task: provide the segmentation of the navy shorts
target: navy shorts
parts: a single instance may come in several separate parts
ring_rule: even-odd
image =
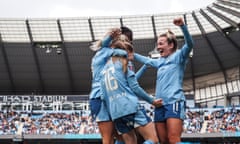
[[[102,100],[99,98],[95,99],[90,99],[90,105],[91,115],[94,121],[95,120],[96,122],[111,121],[111,118],[108,110],[107,109],[106,105],[103,100]]]
[[[147,124],[152,121],[150,117],[147,116],[145,109],[139,109],[136,113],[132,114],[119,118],[115,120],[114,119],[114,123],[118,133],[121,134],[127,133],[132,130],[140,126],[143,126]]]
[[[162,107],[155,108],[154,113],[154,122],[164,122],[169,118],[178,118],[184,120],[185,118],[185,102],[183,101],[178,101],[173,104],[169,104],[161,106]]]

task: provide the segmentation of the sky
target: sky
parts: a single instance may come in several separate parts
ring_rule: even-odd
[[[0,0],[0,18],[52,18],[75,17],[82,17],[105,16],[114,16],[137,15],[146,15],[170,13],[181,12],[185,12],[195,10],[206,7],[216,0]]]

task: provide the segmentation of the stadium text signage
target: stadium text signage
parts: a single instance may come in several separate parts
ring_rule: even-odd
[[[4,102],[4,103],[8,102],[13,103],[18,103],[35,102],[42,103],[59,102],[64,102],[68,101],[68,96],[49,95],[45,96],[37,95],[30,95],[32,96],[26,95],[19,96],[15,95],[0,95],[0,102]]]

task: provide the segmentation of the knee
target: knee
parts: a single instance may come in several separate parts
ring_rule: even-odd
[[[181,138],[177,136],[170,135],[169,137],[168,135],[168,138],[169,144],[175,144],[181,142]]]
[[[114,140],[113,136],[109,135],[102,135],[102,143],[105,144],[112,144]]]

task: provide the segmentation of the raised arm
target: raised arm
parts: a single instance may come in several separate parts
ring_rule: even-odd
[[[180,26],[181,29],[183,33],[184,37],[185,43],[181,49],[180,49],[182,52],[184,57],[188,57],[190,52],[191,52],[191,51],[193,47],[193,41],[192,37],[189,32],[186,25],[184,23],[182,18],[177,18],[173,20],[173,22],[176,26]]]
[[[112,37],[109,35],[105,37],[104,38],[101,43],[101,47],[109,47],[110,44],[112,40]]]
[[[114,38],[119,36],[121,34],[121,30],[118,28],[113,28],[109,30],[109,31],[102,40],[101,45],[101,47],[109,47],[111,42]]]

